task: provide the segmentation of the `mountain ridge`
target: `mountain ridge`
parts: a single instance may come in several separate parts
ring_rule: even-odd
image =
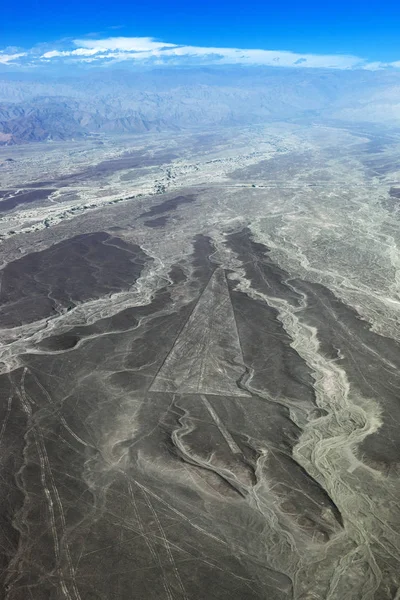
[[[74,139],[101,133],[124,134],[151,131],[188,130],[201,126],[218,126],[259,123],[278,120],[315,118],[400,125],[400,75],[395,73],[371,72],[338,72],[271,69],[229,69],[155,70],[142,73],[116,72],[89,74],[84,77],[20,80],[4,76],[0,81],[0,145],[41,141]]]

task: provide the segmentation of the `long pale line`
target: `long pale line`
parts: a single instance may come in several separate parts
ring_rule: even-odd
[[[229,432],[211,405],[205,395],[200,395],[203,402],[217,426],[228,445],[231,450],[234,454],[242,454],[242,452]]]

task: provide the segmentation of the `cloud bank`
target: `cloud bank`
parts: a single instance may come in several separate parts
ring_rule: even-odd
[[[4,52],[0,51],[0,64],[9,64],[26,55],[26,53],[24,52],[8,54]]]
[[[354,69],[376,70],[400,68],[400,60],[391,63],[371,62],[357,56],[341,54],[328,55],[318,54],[303,54],[282,50],[249,49],[182,45],[156,40],[150,37],[109,37],[102,39],[76,39],[62,44],[46,45],[46,49],[36,47],[29,50],[7,53],[7,49],[0,51],[0,64],[17,67],[18,66],[33,67],[41,65],[67,65],[105,66],[123,62],[133,65],[174,65],[178,66],[195,65],[214,65],[223,64],[309,68],[319,68],[349,70]]]

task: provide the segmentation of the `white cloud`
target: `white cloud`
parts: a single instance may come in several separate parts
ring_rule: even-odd
[[[165,59],[170,64],[184,64],[200,62],[210,64],[232,64],[278,66],[286,67],[350,69],[362,65],[365,61],[357,57],[349,55],[325,55],[303,54],[286,51],[274,51],[258,49],[225,48],[182,45],[157,41],[149,37],[112,37],[103,39],[77,39],[73,42],[77,47],[72,50],[49,50],[40,57],[47,60],[55,58],[67,58],[89,62],[87,57],[94,57],[90,62],[98,61],[146,61],[157,60],[158,65]]]
[[[24,56],[26,56],[26,53],[24,52],[11,54],[7,54],[0,52],[0,64],[8,64]]]
[[[78,47],[76,50],[65,53],[47,52],[43,57],[48,58],[55,56],[94,56],[101,53],[101,61],[105,58],[121,61],[122,60],[147,61],[154,58],[158,61],[165,57],[170,63],[173,58],[182,63],[192,60],[214,64],[231,64],[314,67],[346,69],[353,68],[363,62],[359,57],[344,55],[324,55],[300,54],[287,51],[273,51],[257,49],[224,48],[181,45],[157,41],[150,37],[142,38],[113,37],[104,39],[89,40],[85,39],[73,40]]]
[[[309,68],[348,69],[362,68],[368,70],[376,70],[392,68],[400,68],[400,61],[390,63],[370,62],[356,56],[339,54],[335,55],[304,54],[287,51],[255,49],[206,47],[201,46],[181,45],[156,40],[150,37],[110,37],[102,39],[76,39],[55,49],[48,46],[47,52],[41,53],[37,47],[25,53],[9,54],[0,54],[0,62],[7,63],[13,61],[22,56],[28,56],[31,62],[38,64],[55,60],[70,64],[76,62],[89,63],[107,64],[124,61],[131,61],[135,63],[180,65],[215,64],[257,65],[286,67]]]
[[[57,57],[80,56],[91,56],[102,51],[99,49],[93,49],[79,48],[71,51],[61,51],[55,50],[49,51],[40,56],[41,58],[50,59]]]
[[[366,63],[363,67],[363,69],[373,71],[386,69],[399,69],[400,67],[400,61],[388,62],[382,62],[376,61],[378,62],[374,62]]]
[[[287,66],[292,67],[296,66],[307,67],[338,68],[341,69],[353,68],[363,62],[360,58],[352,56],[342,55],[323,55],[299,54],[287,51],[272,51],[256,49],[222,48],[210,47],[181,46],[163,51],[161,55],[176,56],[185,56],[206,58],[207,56],[212,57],[217,57],[213,62],[230,63],[252,65]]]
[[[363,69],[373,71],[380,70],[388,65],[385,63],[381,63],[383,62],[375,61],[377,62],[372,62],[364,64]]]
[[[175,47],[175,44],[159,42],[149,37],[111,37],[111,38],[92,40],[94,39],[80,39],[74,40],[74,44],[82,48],[100,51],[125,51],[144,52],[148,51],[152,52],[156,52],[164,48]]]

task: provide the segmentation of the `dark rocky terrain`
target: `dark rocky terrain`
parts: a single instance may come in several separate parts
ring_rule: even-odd
[[[1,267],[0,309],[0,597],[9,600],[398,600],[400,592],[400,227],[400,135],[393,129],[366,125],[303,124],[298,121],[217,129],[194,134],[111,136],[101,146],[92,139],[0,148],[1,179],[0,198]]]

